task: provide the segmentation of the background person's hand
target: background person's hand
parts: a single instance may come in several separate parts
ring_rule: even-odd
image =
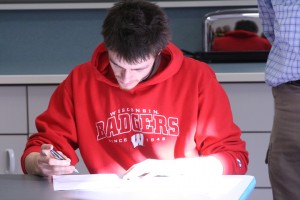
[[[25,161],[25,165],[27,173],[32,174],[44,176],[58,175],[63,174],[70,174],[74,172],[75,168],[74,166],[70,165],[70,159],[65,156],[62,152],[58,152],[66,159],[64,160],[59,160],[53,156],[50,152],[51,149],[53,149],[53,145],[49,144],[43,144],[40,149],[40,153],[35,152],[31,153],[26,157]]]

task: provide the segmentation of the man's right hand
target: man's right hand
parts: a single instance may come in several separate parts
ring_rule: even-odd
[[[66,174],[70,174],[74,172],[75,168],[74,166],[70,165],[71,162],[69,158],[66,157],[63,153],[59,152],[64,158],[65,156],[65,160],[59,160],[54,157],[50,152],[51,149],[53,149],[53,145],[49,144],[43,144],[40,149],[40,153],[36,152],[33,152],[29,154],[28,155],[25,159],[25,167],[28,174],[32,174],[36,175],[45,176],[57,175]]]

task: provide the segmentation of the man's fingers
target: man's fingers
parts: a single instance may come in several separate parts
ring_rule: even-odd
[[[71,160],[64,154],[60,151],[57,152],[63,157],[70,162]]]
[[[50,158],[50,150],[53,149],[53,145],[49,144],[43,144],[41,147],[41,148],[40,152],[41,156],[49,156]]]

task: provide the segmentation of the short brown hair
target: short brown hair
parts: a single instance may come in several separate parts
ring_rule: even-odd
[[[108,50],[115,52],[121,58],[130,63],[135,63],[141,60],[145,60],[151,55],[155,56],[164,48],[166,47],[171,36],[169,28],[167,15],[165,13],[160,7],[153,3],[143,0],[122,0],[109,9],[107,16],[104,21],[102,28],[102,34],[104,38],[104,42]]]

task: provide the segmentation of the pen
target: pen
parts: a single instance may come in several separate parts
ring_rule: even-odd
[[[66,160],[62,155],[55,151],[56,150],[51,149],[50,152],[56,159],[61,160]],[[74,172],[75,171],[77,173],[79,173],[79,171],[75,168]]]

